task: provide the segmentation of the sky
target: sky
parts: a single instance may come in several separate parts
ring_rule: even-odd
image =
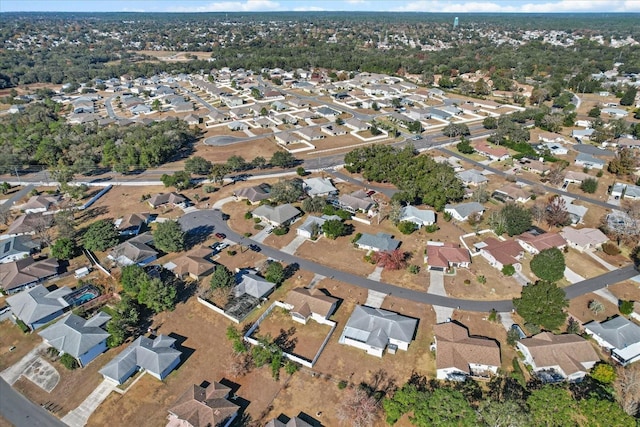
[[[215,0],[112,0],[108,1],[98,0],[45,0],[35,1],[13,0],[0,0],[0,12],[33,11],[84,12],[254,12],[277,11],[373,11],[406,12],[463,13],[495,12],[500,13],[594,13],[613,12],[620,13],[629,12],[640,13],[640,0]]]

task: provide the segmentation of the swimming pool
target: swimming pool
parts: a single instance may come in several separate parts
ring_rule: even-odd
[[[94,299],[100,295],[99,290],[95,286],[88,284],[66,296],[65,299],[71,306],[79,306],[84,304]]]

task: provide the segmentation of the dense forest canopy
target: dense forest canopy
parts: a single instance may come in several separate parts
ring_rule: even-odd
[[[640,73],[640,50],[632,44],[620,43],[614,47],[613,40],[640,39],[639,14],[613,14],[609,17],[590,14],[524,15],[520,14],[470,14],[461,16],[459,28],[453,31],[453,14],[399,13],[366,13],[322,12],[310,13],[278,12],[274,13],[139,14],[135,13],[75,14],[71,13],[4,13],[0,17],[0,87],[37,83],[83,82],[91,79],[116,77],[126,73],[136,76],[149,76],[163,71],[191,73],[223,66],[259,70],[264,67],[278,67],[286,69],[322,67],[339,70],[381,72],[389,74],[440,74],[472,72],[479,69],[492,70],[496,76],[523,80],[529,76],[543,81],[549,77],[563,81],[577,74],[589,74],[611,69],[615,61],[624,63],[618,68],[621,73]],[[141,51],[190,51],[211,52],[211,60],[195,60],[178,63],[153,61]],[[554,31],[553,40],[545,39],[543,32]]]

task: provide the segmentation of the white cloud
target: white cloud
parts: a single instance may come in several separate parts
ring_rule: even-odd
[[[292,11],[297,12],[311,12],[322,11],[326,11],[326,9],[320,7],[314,6],[305,6],[303,7],[297,7],[292,9]]]
[[[492,12],[515,13],[551,13],[574,12],[640,12],[640,1],[634,0],[570,0],[527,2],[517,2],[475,1],[457,1],[449,2],[442,0],[418,0],[408,2],[403,6],[394,9],[395,11],[412,12],[470,13],[488,13]]]
[[[276,2],[268,0],[247,0],[245,1],[219,1],[196,7],[180,7],[172,8],[167,11],[174,12],[246,12],[265,11],[280,10],[280,4]]]
[[[351,4],[361,4],[368,3],[364,0],[346,0],[346,3]]]

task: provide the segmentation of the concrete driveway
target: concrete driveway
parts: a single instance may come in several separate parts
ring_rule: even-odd
[[[75,409],[71,411],[61,419],[64,423],[71,427],[84,427],[92,414],[114,389],[117,385],[112,381],[105,378],[84,401]]]
[[[13,385],[20,377],[31,364],[38,358],[40,353],[42,352],[48,347],[46,343],[42,342],[28,353],[19,361],[15,364],[7,368],[0,373],[0,377],[2,377],[9,385]]]
[[[41,357],[37,357],[27,368],[23,373],[23,375],[32,382],[44,390],[49,393],[54,389],[60,380],[60,376],[56,369],[48,362]]]

